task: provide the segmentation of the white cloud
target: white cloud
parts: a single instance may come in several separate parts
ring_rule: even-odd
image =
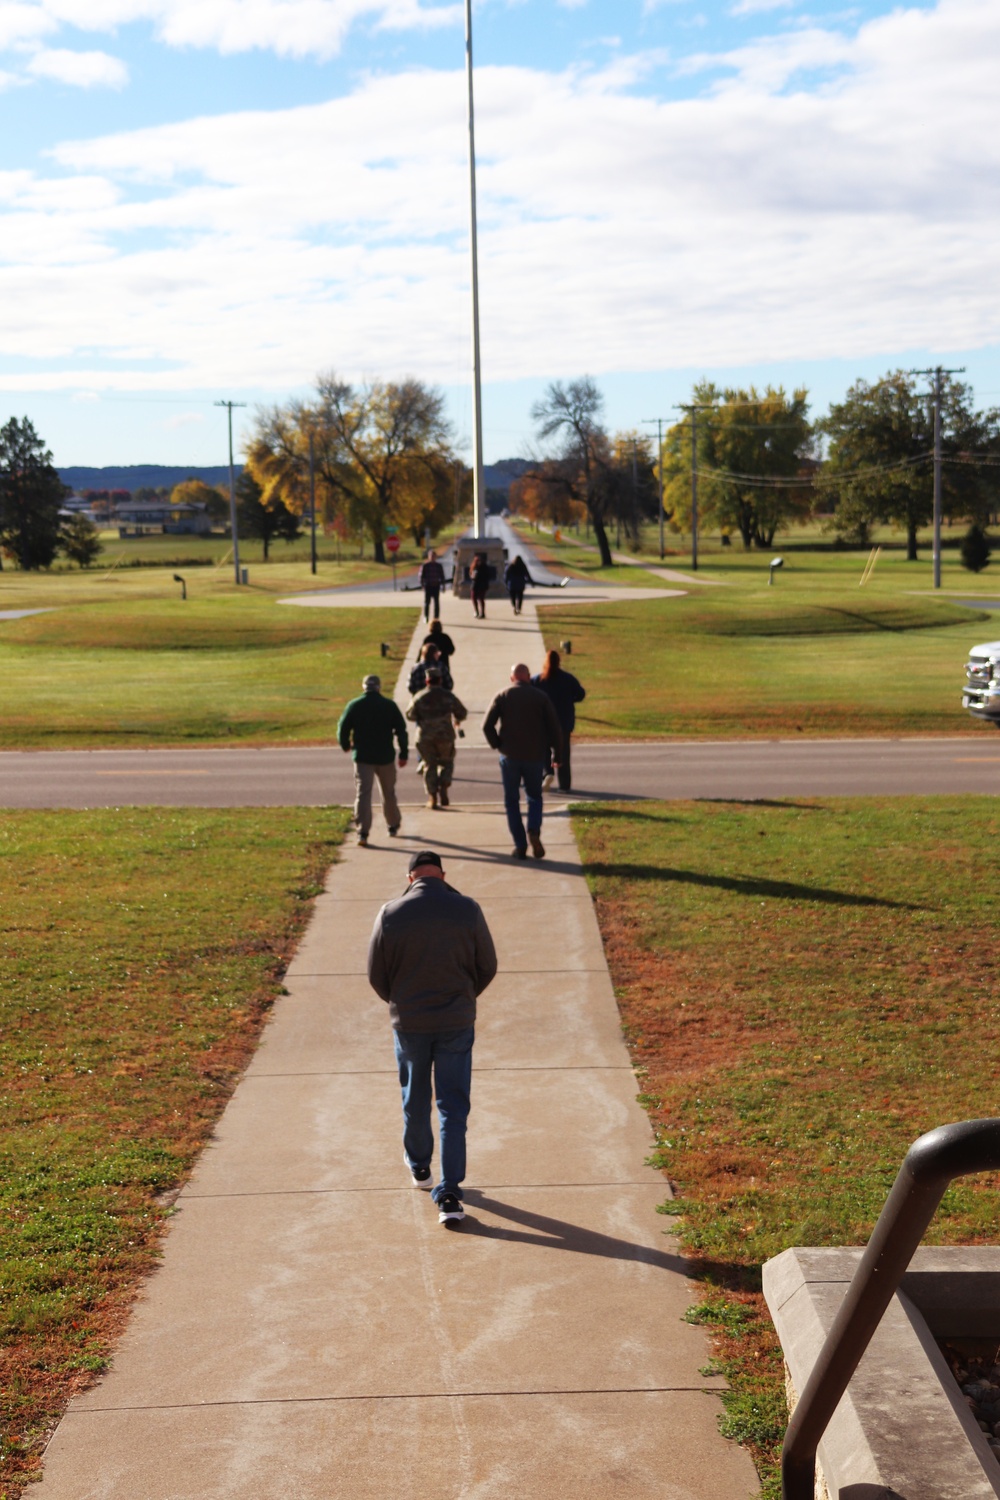
[[[45,34],[63,25],[90,31],[109,31],[131,22],[149,21],[161,40],[172,46],[214,48],[225,54],[263,48],[290,57],[335,55],[352,25],[366,21],[380,28],[404,30],[455,24],[462,19],[462,5],[434,0],[32,0],[17,0],[12,4],[0,4],[0,47]]]
[[[732,16],[739,17],[789,8],[795,6],[796,0],[738,0],[729,9],[728,13]]]
[[[86,88],[98,86],[120,88],[128,81],[127,69],[119,59],[100,51],[77,51],[65,49],[41,49],[32,55],[26,66],[26,71],[36,78],[45,78],[74,86]]]
[[[36,41],[56,28],[58,23],[54,17],[47,12],[40,3],[0,3],[0,51],[23,43]]]
[[[846,35],[812,28],[698,60],[708,91],[689,99],[656,99],[644,58],[617,59],[607,70],[548,74],[531,68],[483,68],[477,82],[484,371],[488,380],[579,370],[614,371],[872,355],[902,347],[973,348],[1000,341],[995,245],[1000,241],[1000,11],[991,0],[942,0],[935,10],[897,11]],[[296,387],[322,369],[418,373],[443,382],[465,379],[468,341],[464,76],[415,70],[361,82],[350,95],[300,109],[240,113],[61,145],[47,174],[0,174],[0,282],[8,354],[39,362],[39,387]],[[0,382],[22,388],[31,380],[22,373]]]
[[[202,425],[206,420],[206,414],[198,412],[184,412],[167,418],[163,424],[167,430],[179,430],[188,427]]]

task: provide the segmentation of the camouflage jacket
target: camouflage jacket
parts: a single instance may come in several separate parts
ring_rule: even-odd
[[[442,734],[454,737],[454,722],[460,722],[467,717],[467,710],[453,692],[436,684],[425,688],[414,696],[406,712],[406,717],[416,725],[419,734],[430,735]]]

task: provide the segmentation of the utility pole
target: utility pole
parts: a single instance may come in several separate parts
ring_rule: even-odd
[[[697,571],[698,565],[698,513],[697,490],[697,406],[692,405],[690,412],[691,420],[691,484],[692,506],[692,571]]]
[[[678,409],[689,412],[691,421],[691,495],[692,517],[692,558],[691,563],[692,571],[698,571],[698,532],[699,528],[697,480],[698,476],[697,445],[697,411],[716,409],[710,404],[686,404],[678,403]]]
[[[659,555],[662,562],[665,557],[664,516],[663,493],[663,474],[662,467],[663,461],[662,438],[662,418],[655,419],[643,419],[643,425],[651,425],[655,420],[658,431],[657,464],[659,501]]]
[[[468,99],[469,168],[470,178],[470,234],[472,313],[473,369],[473,532],[477,539],[483,534],[485,491],[482,446],[481,364],[480,349],[475,145],[472,32],[472,0],[465,0],[466,52]]]
[[[632,452],[632,514],[633,534],[638,548],[639,542],[638,501],[637,452],[636,437],[631,438]]]
[[[317,571],[316,517],[315,470],[314,443],[314,432],[310,423],[308,436],[309,452],[310,521],[311,533],[311,571],[314,576]]]
[[[942,509],[942,447],[941,414],[943,394],[943,380],[945,375],[964,373],[965,367],[948,369],[938,366],[930,369],[908,371],[913,375],[933,376],[934,382],[932,398],[934,417],[933,484],[933,588],[941,588],[941,531]]]
[[[230,512],[235,581],[238,586],[241,582],[239,557],[234,475],[232,417],[233,409],[245,407],[247,403],[221,400],[214,403],[216,406],[226,408],[228,415],[229,465]]]

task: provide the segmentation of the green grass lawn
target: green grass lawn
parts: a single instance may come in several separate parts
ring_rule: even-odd
[[[677,1227],[706,1289],[691,1318],[711,1326],[733,1391],[726,1399],[725,1429],[750,1444],[771,1497],[778,1495],[774,1466],[785,1422],[781,1360],[759,1291],[761,1262],[792,1245],[864,1244],[908,1146],[919,1134],[941,1123],[998,1114],[993,1058],[1000,1036],[997,967],[992,941],[1000,920],[996,851],[1000,818],[995,798],[806,799],[798,803],[654,803],[576,807],[574,818],[631,1049],[656,1131],[656,1160],[676,1186]],[[950,1188],[927,1237],[937,1243],[995,1241],[999,1200],[997,1179],[980,1177]]]
[[[116,571],[142,567],[191,567],[197,569],[215,567],[233,577],[232,541],[222,534],[202,535],[172,535],[154,534],[121,538],[116,528],[99,532],[103,551],[88,573],[93,576],[114,567]],[[362,546],[355,540],[340,543],[319,531],[316,539],[320,575],[325,584],[374,581],[392,573],[390,565],[374,563],[372,542],[366,538]],[[265,586],[265,579],[277,569],[290,570],[299,587],[309,587],[313,578],[310,572],[311,544],[308,531],[291,543],[280,540],[271,542],[269,563],[263,564],[263,543],[252,537],[239,538],[240,564],[250,568],[253,585]],[[396,567],[400,574],[419,566],[424,550],[414,544],[412,537],[401,535]],[[445,528],[431,543],[436,547],[447,547],[456,533],[466,529],[466,520]],[[53,572],[76,572],[75,565],[60,557]]]
[[[145,809],[89,812],[6,812],[0,830],[0,896],[4,917],[0,948],[0,1138],[0,1287],[3,1377],[0,1381],[0,1497],[11,1500],[37,1468],[41,1443],[71,1393],[102,1369],[140,1279],[154,1264],[172,1190],[181,1184],[250,1055],[347,821],[346,810],[217,811]]]
[[[947,575],[948,593],[934,594],[898,553],[883,559],[870,586],[857,587],[863,560],[849,554],[812,552],[795,555],[770,588],[758,557],[720,587],[691,586],[684,597],[644,602],[627,600],[606,605],[543,604],[540,614],[547,647],[572,640],[572,668],[589,692],[577,722],[580,737],[598,739],[659,737],[991,733],[960,708],[966,654],[971,644],[1000,636],[1000,615],[975,607],[977,597],[991,598],[985,580],[966,574],[960,592],[950,570]],[[648,576],[641,569],[624,569],[641,582]]]
[[[319,562],[316,575],[311,573],[308,561],[286,561],[278,555],[266,566],[241,557],[241,565],[250,567],[247,587],[235,585],[232,563],[221,553],[218,561],[195,560],[189,568],[180,555],[170,561],[157,556],[154,544],[176,538],[138,538],[133,545],[149,553],[141,564],[127,554],[113,551],[88,570],[58,566],[48,571],[23,573],[7,568],[0,572],[0,611],[26,608],[57,607],[115,600],[164,600],[182,597],[180,585],[173,578],[177,570],[186,578],[189,600],[286,595],[391,580],[391,568],[369,561]],[[400,582],[416,565],[413,560],[405,567],[396,568]],[[206,548],[215,545],[213,539],[205,539]]]
[[[803,553],[827,554],[834,561],[847,559],[856,581],[869,555],[869,547],[855,548],[838,542],[821,517],[791,524],[779,533],[770,549],[745,549],[737,533],[726,547],[718,532],[703,532],[698,539],[699,568],[720,576],[765,570],[773,556],[783,556],[786,562]],[[653,565],[689,571],[691,561],[691,537],[665,528],[663,560],[660,556],[658,527],[649,520],[641,524],[638,547],[622,533],[620,546],[616,544],[614,525],[607,531],[613,552]],[[599,569],[595,539],[585,526],[561,528],[562,544],[555,544],[555,552],[569,560],[576,557],[578,566],[586,570]],[[959,549],[968,524],[963,522],[942,528],[943,571],[960,579],[977,579],[960,566]],[[889,524],[873,527],[871,547],[882,546],[883,554],[876,566],[876,573],[883,571],[883,564],[895,557],[905,562],[906,532]],[[926,574],[930,583],[932,531],[929,526],[918,531],[919,562],[906,565],[911,573]],[[537,533],[528,522],[512,518],[528,541],[539,537],[552,546],[551,529]],[[980,583],[986,582],[990,568],[979,576]],[[589,561],[582,560],[587,553],[595,554]]]
[[[0,743],[3,748],[69,748],[238,742],[248,744],[328,741],[345,702],[358,694],[363,674],[378,671],[394,681],[418,616],[418,609],[301,609],[278,605],[272,594],[250,588],[202,592],[194,585],[185,603],[137,571],[124,581],[116,577],[88,600],[82,575],[40,583],[58,603],[49,613],[0,622],[0,668],[5,688]],[[379,655],[382,641],[390,647],[388,661]],[[0,607],[6,607],[0,584]]]

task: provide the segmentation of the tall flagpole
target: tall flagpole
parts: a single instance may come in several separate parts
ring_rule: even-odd
[[[465,0],[467,85],[468,89],[469,168],[470,172],[470,238],[471,260],[472,314],[474,432],[473,437],[473,532],[477,538],[484,535],[483,508],[485,493],[482,446],[481,363],[480,352],[478,270],[476,187],[472,34],[472,0]]]

